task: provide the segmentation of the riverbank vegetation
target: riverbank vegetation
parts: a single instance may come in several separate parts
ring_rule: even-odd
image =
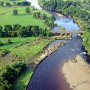
[[[18,76],[19,76],[25,71],[27,67],[26,64],[22,63],[19,63],[15,64],[11,66],[7,66],[5,71],[4,71],[0,77],[0,89],[3,90],[12,90],[14,86],[13,85]]]
[[[27,2],[23,0],[3,0],[5,1],[0,0],[0,90],[14,90],[15,87],[15,90],[25,90],[27,85],[29,81],[31,76],[32,76],[33,70],[36,65],[36,63],[34,63],[34,58],[38,56],[42,51],[42,50],[54,39],[50,37],[52,36],[51,30],[54,26],[54,17],[48,13],[42,10],[39,10],[31,6],[30,7],[30,2]]]
[[[61,14],[68,15],[66,16],[73,17],[75,21],[76,22],[77,22],[81,29],[82,30],[86,31],[85,32],[83,36],[82,35],[83,41],[83,46],[84,44],[86,51],[87,49],[88,54],[90,54],[90,43],[89,45],[90,39],[89,40],[90,30],[90,9],[89,11],[90,5],[90,1],[88,0],[80,0],[82,1],[76,0],[78,1],[72,0],[67,1],[69,0],[58,0],[60,1],[56,0],[39,0],[39,4],[44,8],[49,10],[57,12]]]
[[[45,47],[52,41],[52,39],[46,38],[44,39],[40,37],[26,37],[28,38],[24,37],[26,38],[19,37],[15,37],[11,38],[0,38],[0,39],[3,44],[4,45],[0,46],[0,56],[1,54],[0,59],[0,79],[2,75],[6,70],[7,66],[11,66],[12,64],[16,64],[20,62],[20,63],[23,62],[25,64],[30,65],[27,67],[28,69],[27,71],[26,69],[27,72],[24,72],[26,73],[28,72],[28,75],[30,75],[31,77],[32,73],[32,72],[29,73],[28,71],[29,69],[30,71],[34,68],[32,67],[35,66],[35,63],[32,62],[34,62],[33,58],[37,56],[43,49]],[[26,77],[28,76],[26,74],[25,76],[23,76],[27,82],[29,81],[30,77]],[[21,74],[17,77],[17,78],[20,78],[18,77],[22,75]],[[0,81],[1,84],[3,82],[1,81]],[[19,81],[21,79],[17,80]],[[1,87],[2,85],[2,84],[0,85]],[[9,89],[8,89],[6,90],[11,90]],[[3,88],[2,90],[4,90]],[[24,88],[25,90],[25,87]]]

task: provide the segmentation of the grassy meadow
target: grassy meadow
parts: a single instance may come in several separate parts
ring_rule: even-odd
[[[1,10],[0,11],[1,16],[0,14],[0,25],[5,26],[3,25],[11,24],[9,25],[19,24],[24,26],[29,25],[36,25],[42,28],[46,28],[50,29],[44,22],[44,20],[34,18],[32,14],[36,12],[39,12],[44,13],[48,15],[49,18],[50,14],[47,13],[42,10],[37,10],[31,11],[33,10],[31,6],[30,9],[31,13],[29,14],[28,14],[25,12],[26,6],[21,7],[23,6],[19,6],[17,7],[7,7],[9,8],[4,7],[6,8],[0,7]],[[18,15],[14,16],[16,15],[13,15],[13,10],[16,9],[18,10]]]
[[[33,58],[38,54],[39,54],[43,48],[51,42],[51,40],[49,39],[42,39],[38,37],[34,37],[22,38],[17,37],[15,38],[0,38],[0,41],[4,42],[3,43],[2,47],[1,45],[0,48],[1,49],[8,50],[11,52],[5,56],[8,58],[2,57],[0,57],[0,65],[2,68],[11,63],[12,63],[12,60],[16,58],[11,57],[14,56],[18,58],[22,59],[22,61],[27,62],[31,61],[29,60]],[[9,39],[13,42],[11,44],[7,44],[7,40]],[[4,59],[6,60],[1,60]]]

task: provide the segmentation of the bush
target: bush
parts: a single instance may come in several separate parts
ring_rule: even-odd
[[[0,40],[0,46],[4,45],[3,44]]]
[[[25,11],[27,12],[25,13],[30,13],[30,10],[28,6]]]
[[[7,44],[11,44],[12,42],[9,38],[7,41]]]
[[[6,6],[12,7],[10,6],[12,6],[10,2],[6,2]]]
[[[5,55],[9,53],[9,50],[0,49],[0,57],[4,57]]]
[[[16,9],[13,10],[13,15],[18,15],[18,10]]]
[[[25,63],[17,63],[19,64],[15,64],[11,66],[7,66],[6,70],[4,71],[0,77],[0,90],[14,90],[13,87],[13,85],[15,81],[18,77],[19,76],[25,71],[27,67]]]

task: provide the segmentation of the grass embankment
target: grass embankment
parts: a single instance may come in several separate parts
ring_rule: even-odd
[[[5,69],[7,65],[12,65],[13,63],[22,62],[28,63],[33,62],[32,58],[36,57],[43,49],[45,47],[53,40],[51,39],[47,39],[49,38],[43,39],[39,37],[31,37],[25,38],[15,37],[17,38],[0,38],[0,40],[3,44],[4,45],[0,46],[0,49],[5,49],[10,51],[11,52],[4,57],[0,57],[0,73],[2,73]],[[28,83],[33,72],[34,71],[30,69],[23,73],[24,74],[20,76],[17,80],[15,84],[16,89],[14,90],[25,90],[26,87]],[[9,39],[13,42],[9,44],[7,44],[7,40]]]
[[[0,57],[0,65],[1,67],[5,67],[5,65],[10,64],[12,62],[13,58],[14,57],[9,56],[12,55],[18,58],[19,57],[21,59],[23,59],[21,60],[27,62],[34,57],[39,53],[40,53],[43,48],[51,42],[51,40],[47,39],[42,39],[38,37],[33,37],[25,38],[21,38],[17,37],[19,38],[0,38],[0,42],[1,40],[4,45],[0,46],[0,50],[1,49],[9,50],[10,51],[10,55],[5,55],[8,57],[6,58],[4,57]],[[7,40],[9,39],[13,42],[11,44],[7,44]],[[7,60],[10,59],[12,60]],[[3,59],[5,58],[5,60]]]
[[[25,90],[28,83],[33,73],[33,71],[31,70],[26,71],[24,74],[23,73],[19,79],[18,77],[18,81],[17,79],[15,86],[15,90]]]

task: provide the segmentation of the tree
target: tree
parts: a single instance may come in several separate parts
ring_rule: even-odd
[[[5,25],[4,30],[7,31],[12,31],[13,30],[12,25]]]
[[[51,15],[50,20],[55,21],[56,19],[53,15],[52,17]]]
[[[6,2],[6,6],[12,7],[10,6],[12,6],[10,2]]]
[[[2,26],[0,26],[0,37],[2,37]]]
[[[21,26],[20,24],[14,24],[13,26],[13,30],[16,31],[18,31]]]
[[[13,2],[13,6],[17,6],[17,3],[15,2]]]
[[[25,2],[22,2],[23,6],[30,6],[31,4],[31,3],[27,1],[23,1]]]
[[[12,43],[12,42],[9,38],[7,41],[8,44]]]
[[[4,6],[4,2],[2,0],[0,3],[0,6]]]
[[[27,30],[28,29],[24,26],[20,27],[20,28],[18,32],[18,36],[22,37],[26,37],[27,35],[26,36]]]
[[[0,46],[4,45],[3,44],[0,40]]]
[[[29,7],[26,7],[26,11],[25,9],[26,13],[30,13],[30,11]]]
[[[4,28],[4,36],[7,37],[9,36],[9,31],[10,31],[14,30],[12,29],[12,25],[5,25]]]
[[[31,4],[31,3],[27,1],[22,1],[24,2],[17,2],[17,5],[20,6],[30,6]]]
[[[13,10],[13,15],[18,15],[18,10],[16,9]]]

